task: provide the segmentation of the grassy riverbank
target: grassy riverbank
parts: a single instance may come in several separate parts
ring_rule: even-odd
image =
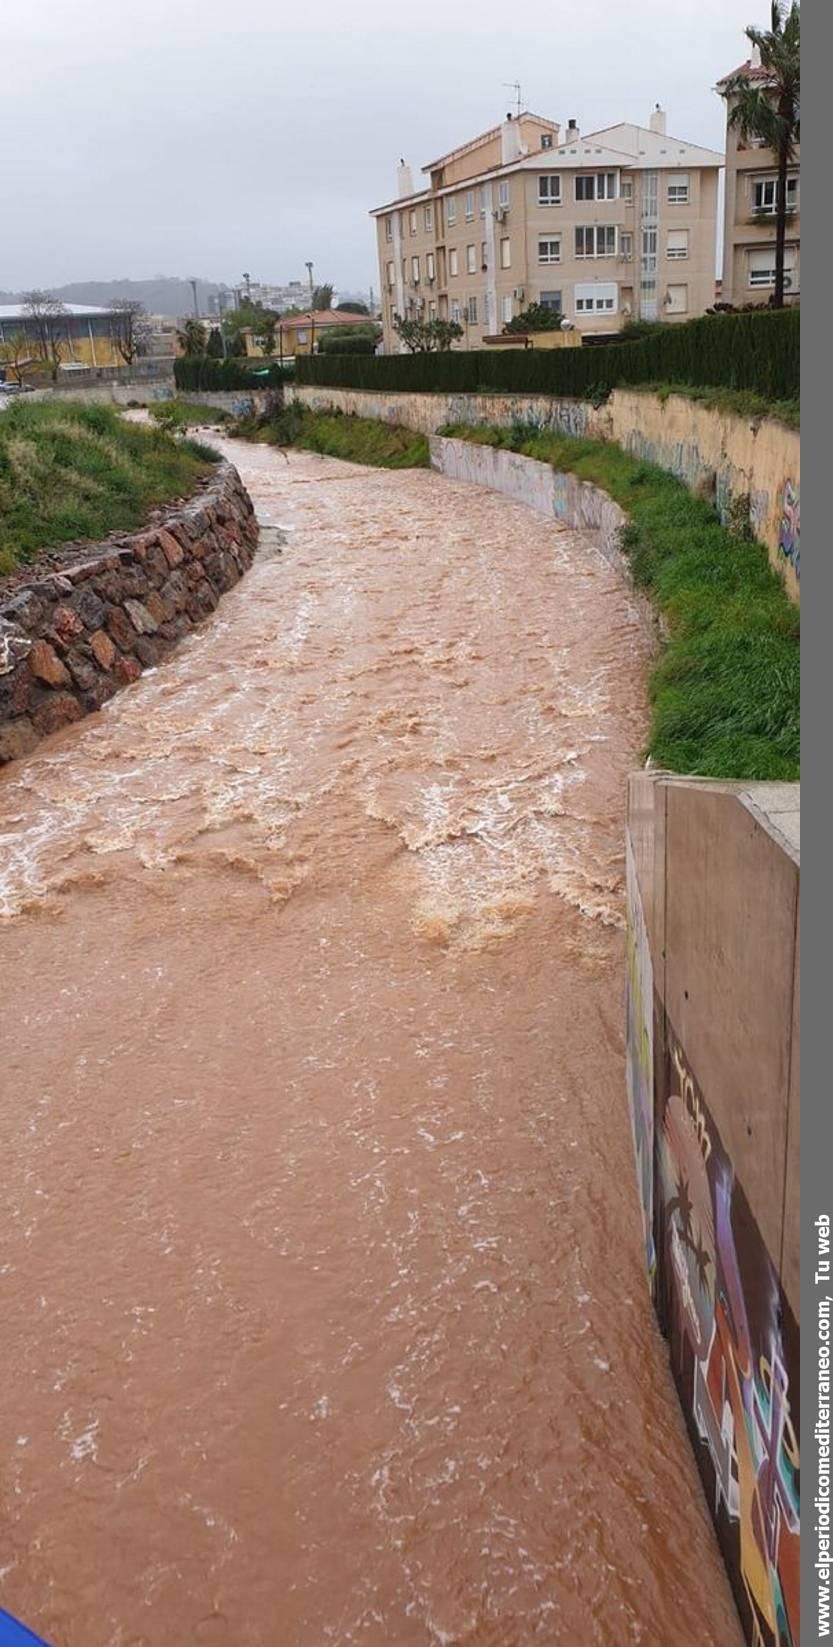
[[[623,544],[636,583],[647,592],[668,621],[669,638],[651,678],[652,726],[648,751],[658,767],[723,779],[797,781],[800,770],[800,705],[799,614],[760,544],[725,530],[711,507],[663,470],[630,458],[619,446],[521,429],[493,429],[455,424],[441,433],[519,452],[602,487],[630,517]]]
[[[252,440],[310,451],[364,465],[394,469],[428,467],[431,461],[427,438],[407,428],[338,412],[319,414],[293,403],[275,417],[242,419],[234,427],[232,433]]]
[[[139,526],[151,507],[188,494],[208,468],[206,456],[187,442],[176,441],[163,431],[130,423],[109,407],[64,400],[29,403],[23,399],[0,414],[0,575],[35,558],[39,550],[82,539],[94,539]]]

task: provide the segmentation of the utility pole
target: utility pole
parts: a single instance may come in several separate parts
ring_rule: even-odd
[[[197,280],[194,278],[190,278],[188,283],[190,284],[192,290],[193,300],[193,308],[195,318],[199,318],[199,311],[197,289]]]
[[[314,292],[313,267],[313,263],[309,261],[305,264],[308,274],[310,290],[310,306],[312,311],[313,306]]]

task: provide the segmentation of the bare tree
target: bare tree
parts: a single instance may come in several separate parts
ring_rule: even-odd
[[[8,370],[19,387],[23,386],[26,372],[35,364],[32,339],[22,329],[0,343],[0,360]]]
[[[146,317],[145,305],[139,301],[128,299],[114,299],[109,306],[112,342],[126,365],[131,366],[137,357],[145,351],[150,335],[150,327]]]
[[[37,350],[41,360],[49,366],[53,380],[57,379],[63,348],[67,341],[66,322],[67,312],[64,305],[45,291],[36,289],[25,294],[23,307],[34,331]]]

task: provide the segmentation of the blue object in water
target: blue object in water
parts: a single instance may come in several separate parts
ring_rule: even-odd
[[[47,1643],[0,1608],[0,1647],[48,1647]]]

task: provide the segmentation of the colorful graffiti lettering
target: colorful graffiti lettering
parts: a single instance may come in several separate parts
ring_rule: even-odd
[[[653,1228],[653,1166],[654,1144],[653,1108],[653,981],[650,949],[630,838],[626,835],[626,896],[627,914],[626,947],[627,952],[626,989],[627,1087],[642,1212],[646,1262],[651,1286],[654,1278],[656,1258]]]
[[[800,579],[800,491],[789,478],[783,485],[781,516],[778,541],[778,551],[793,567],[796,577]]]
[[[667,1084],[658,1154],[663,1239],[660,1284],[670,1334],[672,1362],[688,1422],[700,1446],[698,1459],[737,1596],[753,1647],[799,1647],[799,1450],[792,1410],[798,1362],[798,1332],[770,1260],[680,1044],[668,1026]]]

